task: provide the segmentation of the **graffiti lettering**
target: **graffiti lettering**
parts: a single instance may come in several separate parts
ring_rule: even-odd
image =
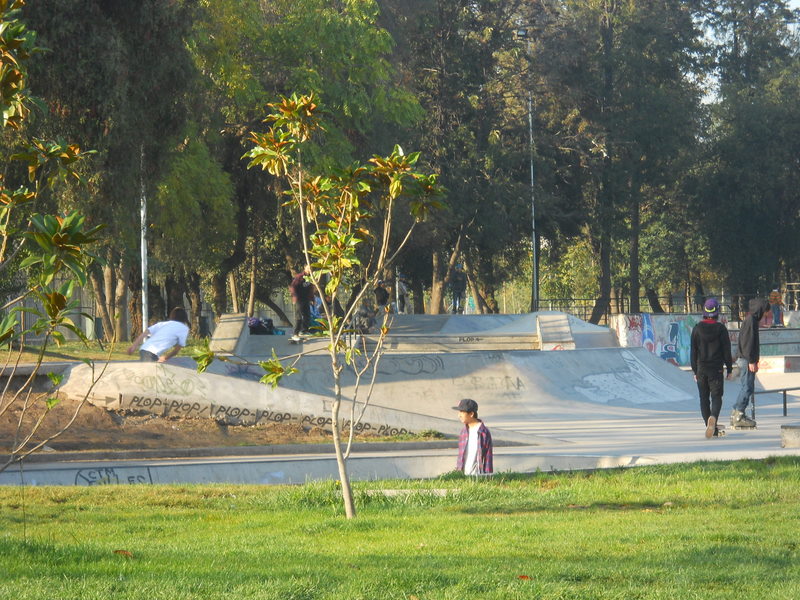
[[[410,375],[433,374],[444,369],[444,362],[440,357],[434,356],[428,356],[412,355],[400,359],[388,357],[382,359],[378,368],[379,372],[383,375],[401,374]]]
[[[190,416],[188,415],[200,416],[207,412],[210,407],[204,406],[198,402],[185,402],[180,400],[155,397],[133,396],[127,402],[124,397],[121,402],[121,407],[144,410],[155,413],[158,412],[165,416],[172,414],[183,416]]]
[[[159,395],[184,396],[205,396],[205,384],[196,376],[192,376],[180,378],[176,376],[176,374],[165,369],[161,366],[157,366],[157,375],[142,375],[132,370],[127,370],[121,374],[124,378],[137,384],[143,389]]]
[[[521,391],[525,389],[525,382],[518,377],[504,376],[471,376],[469,377],[454,380],[455,384],[460,387],[476,390],[492,390]]]
[[[134,485],[135,484],[152,484],[152,479],[149,468],[139,469],[119,469],[107,467],[108,468],[81,469],[76,474],[75,481],[75,485],[97,486],[101,485],[124,484]],[[121,475],[118,471],[122,471]]]
[[[355,425],[355,432],[362,432],[371,431],[379,435],[386,436],[407,434],[411,432],[404,428],[399,428],[386,424],[382,425],[360,422]],[[330,428],[332,424],[332,419],[328,417],[303,416],[301,422],[303,425],[315,426],[323,428]],[[347,429],[350,425],[350,420],[344,420],[341,424],[342,428]]]

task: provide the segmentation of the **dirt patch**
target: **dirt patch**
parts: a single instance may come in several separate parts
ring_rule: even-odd
[[[74,416],[74,421],[65,432],[47,443],[48,447],[58,450],[116,450],[178,448],[195,448],[331,442],[331,434],[317,427],[307,428],[295,423],[274,423],[245,426],[226,425],[210,419],[192,418],[164,418],[147,414],[111,411],[74,400],[63,400],[47,414],[33,441],[42,440],[63,428]],[[21,407],[18,400],[13,407],[0,417],[0,451],[7,451],[16,436]],[[23,434],[29,433],[33,424],[46,410],[46,396],[39,395],[33,400],[20,429]]]

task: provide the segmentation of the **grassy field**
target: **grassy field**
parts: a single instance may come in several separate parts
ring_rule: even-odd
[[[133,355],[126,354],[131,342],[125,342],[114,344],[91,341],[87,344],[75,341],[70,341],[59,347],[54,343],[49,344],[45,351],[43,362],[58,362],[88,360],[102,361],[109,360],[138,360],[138,352]],[[23,349],[20,364],[35,363],[41,348],[34,345],[28,345]],[[194,347],[199,344],[201,340],[189,340],[189,344],[181,350],[179,356],[190,356]],[[18,350],[12,350],[10,365],[16,361]],[[5,351],[2,356],[3,364],[9,351]]]
[[[358,483],[356,487],[360,515],[350,522],[341,516],[335,483],[329,482],[290,487],[216,486],[156,486],[0,489],[0,599],[31,599],[339,599],[420,600],[447,599],[797,599],[800,595],[800,458],[725,463],[702,463],[569,474],[503,475],[475,482],[458,476],[420,482]],[[390,487],[411,491],[388,498],[379,491]],[[431,491],[449,489],[444,498]]]

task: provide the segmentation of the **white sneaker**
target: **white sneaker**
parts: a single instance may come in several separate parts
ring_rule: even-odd
[[[290,340],[293,341],[297,342],[301,340],[301,338],[300,336],[295,334],[291,336]]]
[[[705,438],[710,438],[715,435],[717,419],[713,415],[708,418],[707,425],[705,433]]]

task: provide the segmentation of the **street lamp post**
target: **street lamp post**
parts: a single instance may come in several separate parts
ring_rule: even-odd
[[[142,293],[142,331],[148,328],[148,272],[147,249],[147,205],[144,175],[144,148],[142,144],[140,159],[140,234]]]
[[[539,309],[539,284],[538,261],[539,250],[536,232],[535,205],[535,181],[534,158],[533,120],[532,101],[532,94],[529,90],[528,97],[529,150],[530,178],[531,213],[532,233],[532,284],[531,311],[536,313]]]
[[[534,142],[533,125],[533,107],[532,92],[529,88],[528,93],[528,104],[527,108],[528,114],[530,189],[531,213],[532,235],[532,278],[531,301],[531,312],[537,312],[539,309],[539,277],[538,266],[539,246],[536,231],[535,198]],[[527,29],[522,28],[517,30],[516,35],[518,39],[524,39],[526,42],[526,51],[530,57],[530,40]]]

